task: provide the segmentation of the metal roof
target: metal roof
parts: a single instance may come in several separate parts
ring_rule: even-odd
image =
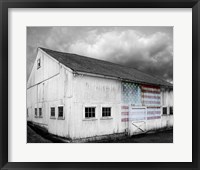
[[[141,83],[148,84],[163,86],[173,87],[173,85],[172,84],[161,79],[138,70],[133,68],[124,66],[109,62],[92,58],[87,57],[75,54],[69,53],[60,52],[40,47],[42,50],[62,64],[76,72],[80,72],[89,73],[107,76],[118,78],[122,80],[123,81],[128,81]]]

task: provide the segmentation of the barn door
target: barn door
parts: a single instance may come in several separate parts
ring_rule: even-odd
[[[129,133],[130,135],[143,133],[146,132],[146,125],[147,111],[146,107],[138,107],[130,106],[129,109],[130,107],[129,114]]]

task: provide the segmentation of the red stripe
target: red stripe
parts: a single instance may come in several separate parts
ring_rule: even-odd
[[[154,116],[152,117],[147,117],[147,120],[156,119],[160,119],[162,117],[160,116]]]
[[[129,109],[129,106],[121,106],[121,109]]]
[[[129,115],[129,112],[121,112],[122,115]]]
[[[122,118],[121,120],[122,122],[126,122],[129,121],[129,118]]]
[[[144,98],[156,99],[160,99],[160,96],[150,96],[142,95],[143,99]]]
[[[142,92],[145,93],[160,94],[160,90],[158,93],[158,91],[146,90],[142,89]]]

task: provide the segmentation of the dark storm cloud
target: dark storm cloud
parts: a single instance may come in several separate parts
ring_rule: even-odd
[[[113,62],[138,69],[151,74],[159,77],[171,82],[173,81],[173,37],[172,33],[173,29],[172,27],[47,27],[39,28],[35,27],[30,28],[30,26],[27,30],[27,77],[30,73],[31,67],[32,66],[36,56],[36,50],[38,46],[46,47],[51,49],[74,53]]]

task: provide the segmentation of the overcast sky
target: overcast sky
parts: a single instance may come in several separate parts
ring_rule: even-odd
[[[173,82],[173,27],[112,27],[108,26],[102,27],[71,27],[27,27],[27,77],[29,76],[34,62],[36,57],[37,51],[37,47],[43,47],[59,51],[73,53],[99,59],[108,61],[130,67],[136,68],[147,73],[152,74],[170,82]]]

